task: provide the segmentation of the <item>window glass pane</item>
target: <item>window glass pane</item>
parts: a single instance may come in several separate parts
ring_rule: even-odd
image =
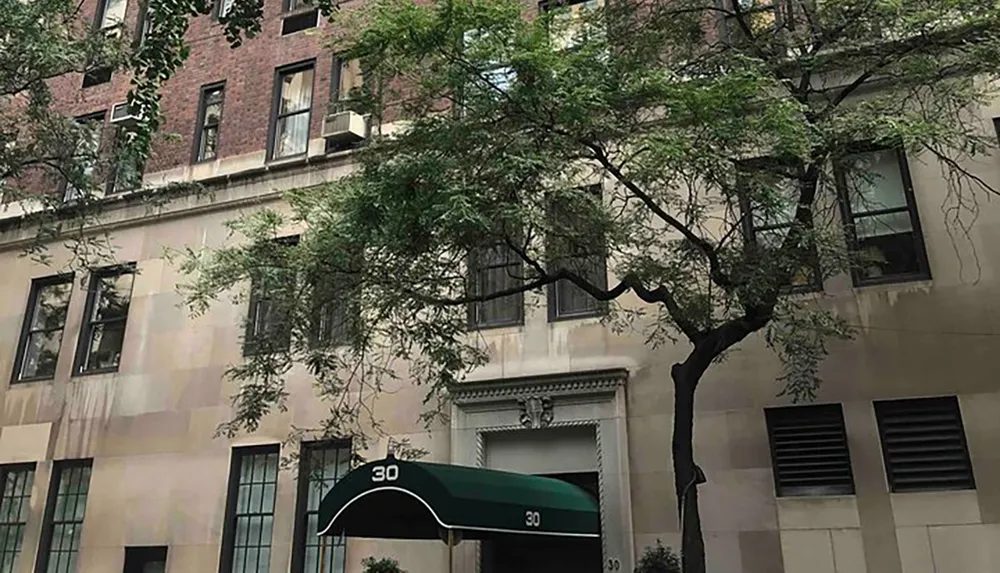
[[[63,331],[61,330],[36,332],[29,335],[26,342],[21,367],[20,378],[50,377],[55,374]]]
[[[850,167],[846,175],[847,189],[850,199],[851,212],[855,214],[885,209],[906,207],[907,203],[897,150],[892,149],[849,156],[846,161]]]
[[[91,331],[91,337],[89,345],[85,370],[115,368],[119,365],[124,336],[125,322],[120,320],[115,322],[94,324]]]
[[[86,496],[89,486],[90,466],[66,465],[57,465],[53,479],[56,480],[56,505],[51,520],[43,525],[51,534],[51,541],[46,555],[48,571],[63,573],[75,573],[86,504]]]
[[[239,486],[236,491],[229,494],[237,496],[235,514],[231,517],[234,530],[232,552],[233,550],[232,572],[266,573],[269,568],[269,548],[271,542],[278,458],[278,452],[238,454],[234,457],[234,461],[238,460],[239,466]]]
[[[218,133],[218,128],[214,126],[204,128],[202,136],[202,144],[200,156],[200,159],[205,160],[214,159],[217,155]]]
[[[322,496],[331,489],[338,480],[348,473],[350,460],[350,446],[335,444],[307,443],[302,446],[304,454],[298,480],[306,480],[305,485],[307,498],[306,511],[295,529],[297,541],[304,550],[302,569],[292,573],[319,573],[320,546],[318,510]],[[326,573],[342,573],[345,569],[344,554],[342,548],[343,537],[328,543],[326,555]],[[337,552],[338,545],[342,550]]]
[[[884,215],[860,217],[855,220],[860,261],[859,273],[862,278],[870,279],[888,275],[918,273],[922,271],[917,248],[917,237],[913,231],[909,211],[904,211]]]
[[[18,555],[22,547],[24,528],[27,521],[28,508],[30,504],[30,495],[35,469],[31,468],[14,468],[0,469],[3,481],[3,492],[0,501],[0,573],[12,573]]]
[[[234,0],[218,0],[222,2],[219,8],[219,16],[222,17],[227,16],[233,6]]]
[[[363,84],[363,77],[361,71],[360,60],[355,59],[344,61],[339,61],[340,65],[340,72],[339,77],[340,81],[337,94],[340,100],[348,99],[353,89],[360,88]]]
[[[100,277],[97,282],[98,296],[94,309],[93,320],[106,320],[125,319],[127,316],[134,277],[134,273],[123,273],[110,276]]]
[[[206,105],[204,123],[206,126],[210,126],[218,124],[221,116],[221,102],[217,102]]]
[[[72,288],[72,283],[66,283],[47,285],[38,289],[30,329],[35,330],[48,330],[62,328],[65,322],[67,309]]]
[[[306,152],[308,142],[309,124],[310,114],[306,112],[278,119],[273,153],[274,157],[287,157],[302,154]]]
[[[313,81],[313,69],[308,69],[283,75],[281,79],[281,92],[279,108],[279,116],[311,108],[311,101]]]
[[[127,0],[105,0],[103,17],[101,27],[105,28],[113,26],[123,21],[127,5]]]

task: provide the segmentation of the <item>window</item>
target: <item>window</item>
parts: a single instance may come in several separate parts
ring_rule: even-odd
[[[358,316],[356,280],[344,274],[338,274],[333,277],[314,281],[314,306],[312,331],[313,343],[317,346],[334,346],[350,343],[352,330],[357,324]]]
[[[746,33],[741,26],[735,12],[738,7],[743,21],[754,36],[768,35],[780,26],[784,15],[779,8],[784,6],[782,0],[723,0],[723,5],[729,13],[724,16],[724,28],[730,43],[737,44],[746,39]]]
[[[889,485],[892,492],[974,489],[975,485],[964,432],[958,400],[952,396],[947,397],[881,401],[874,404]]]
[[[116,371],[119,367],[134,277],[134,265],[130,264],[95,271],[91,276],[88,292],[83,325],[77,351],[76,364],[74,370],[76,374]]]
[[[75,573],[77,569],[77,562],[91,476],[91,460],[72,460],[68,461],[56,461],[53,466],[53,475],[49,491],[39,545],[39,552],[36,564],[36,573]]]
[[[201,91],[198,121],[198,130],[195,136],[195,143],[194,162],[213,160],[218,157],[218,145],[224,94],[224,83],[219,83],[202,87]]]
[[[140,49],[144,44],[147,37],[152,29],[152,11],[149,0],[147,0],[142,6],[140,15],[138,19],[137,30],[134,43],[136,50]]]
[[[846,433],[841,406],[836,404],[785,407],[766,409],[765,414],[770,444],[776,491],[778,496],[813,495],[835,495],[854,494],[854,483]]]
[[[523,272],[522,260],[507,246],[497,246],[471,253],[469,259],[471,289],[473,295],[488,295],[516,287],[522,282]],[[519,293],[483,302],[470,304],[468,310],[470,328],[486,328],[521,324],[523,320],[523,293]]]
[[[82,88],[87,88],[110,82],[113,71],[112,67],[102,67],[86,71],[83,77]]]
[[[33,280],[15,361],[13,381],[18,382],[54,378],[68,309],[73,286],[71,274]]]
[[[270,158],[275,159],[291,157],[306,154],[308,145],[311,115],[314,70],[312,62],[278,70],[275,91],[275,101],[271,133]]]
[[[604,0],[553,0],[540,2],[540,8],[544,11],[548,11],[558,8],[564,8],[554,18],[553,22],[556,26],[552,40],[553,44],[560,49],[571,49],[580,43],[580,38],[590,35],[602,34],[602,30],[593,22],[593,13],[605,6]]]
[[[854,280],[857,285],[931,278],[904,152],[900,149],[879,149],[860,152],[848,156],[839,162],[836,175],[844,218],[847,223],[849,241],[859,260],[854,273]]]
[[[309,11],[293,13],[285,17],[282,22],[281,35],[289,35],[304,30],[313,28],[317,26],[319,13],[318,9],[314,9]]]
[[[285,11],[294,11],[301,8],[312,5],[310,0],[285,0]]]
[[[769,266],[783,267],[783,261],[773,259],[776,252],[781,246],[791,227],[797,209],[798,191],[793,181],[769,172],[763,166],[754,167],[753,162],[748,162],[739,174],[740,205],[745,215],[743,221],[746,240],[756,248]],[[790,289],[794,291],[820,290],[822,275],[814,242],[810,242],[808,260],[802,263],[791,277]]]
[[[224,18],[228,15],[232,8],[235,0],[216,0],[215,2],[216,18],[220,19]]]
[[[998,143],[1000,143],[1000,117],[995,117],[994,119],[993,117],[993,122],[995,133]]]
[[[30,510],[30,504],[35,468],[34,463],[0,466],[0,485],[2,493],[0,497],[0,573],[13,573],[17,559],[21,551],[24,532]]]
[[[79,174],[83,179],[88,180],[93,177],[99,160],[102,132],[105,116],[105,111],[81,117],[75,120],[79,127],[79,133],[74,152],[71,160],[73,171]],[[64,201],[68,202],[76,200],[82,197],[86,191],[77,187],[74,182],[66,181],[64,192]],[[82,183],[78,179],[75,183]]]
[[[284,255],[281,248],[275,253],[275,262],[273,266],[260,269],[252,278],[251,288],[244,342],[244,355],[250,355],[287,350],[291,340],[291,334],[288,323],[283,319],[285,315],[282,302],[282,290],[297,279],[287,268],[283,259]],[[298,236],[280,238],[273,243],[276,247],[291,247],[297,244]]]
[[[267,573],[269,568],[278,468],[279,446],[274,445],[234,448],[232,456],[220,566],[220,573]]]
[[[348,443],[323,441],[319,442],[303,443],[299,469],[292,562],[291,573],[343,573],[346,564],[345,541],[343,536],[338,537],[327,550],[325,572],[320,569],[319,505],[324,496],[350,469],[351,449]]]
[[[118,25],[124,21],[127,5],[127,0],[102,0],[99,11],[98,18],[98,24],[101,29],[106,29],[114,27]]]
[[[106,186],[106,195],[112,195],[134,190],[141,187],[144,168],[144,163],[136,154],[126,138],[130,135],[120,126],[115,132],[114,139],[113,165]]]
[[[137,547],[125,547],[125,560],[123,569],[123,573],[165,573],[168,548],[165,546],[141,546]]]
[[[339,56],[334,56],[333,61],[332,85],[337,89],[331,89],[331,104],[341,104],[331,106],[333,111],[339,111],[344,108],[351,98],[355,90],[362,87],[364,79],[359,59],[345,59]]]
[[[549,217],[552,226],[547,241],[552,272],[562,269],[575,273],[599,289],[607,289],[606,253],[602,238],[596,237],[586,216],[594,201],[600,202],[601,187],[597,185],[576,190],[560,199],[550,202]],[[581,318],[603,314],[605,310],[605,303],[598,300],[569,280],[563,279],[550,285],[548,292],[548,313],[550,321]]]

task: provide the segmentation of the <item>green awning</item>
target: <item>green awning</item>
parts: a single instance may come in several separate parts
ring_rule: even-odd
[[[512,534],[589,538],[599,537],[599,508],[592,496],[575,485],[556,479],[462,466],[406,461],[388,458],[367,464],[347,474],[324,496],[319,509],[319,534],[374,538],[411,539],[441,539],[443,530],[456,530],[466,539],[485,539]]]

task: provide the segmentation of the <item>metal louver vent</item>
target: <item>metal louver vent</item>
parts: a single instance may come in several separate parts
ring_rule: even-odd
[[[880,434],[887,475],[891,491],[900,492],[937,490],[973,489],[975,485],[964,433],[958,401],[955,397],[942,397],[875,402],[874,406]]]
[[[854,485],[849,452],[841,407],[837,404],[774,408],[765,410],[773,463],[777,496],[826,495],[840,495],[854,493]]]

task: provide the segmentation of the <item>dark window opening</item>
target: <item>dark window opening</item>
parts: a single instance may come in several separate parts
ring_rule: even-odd
[[[307,11],[288,15],[283,19],[282,24],[281,35],[287,35],[318,26],[319,20],[319,13],[318,9],[315,9]]]
[[[120,363],[135,271],[134,263],[95,271],[92,275],[88,289],[84,320],[79,342],[74,373],[83,374],[117,371]]]
[[[83,76],[82,88],[87,88],[110,82],[113,70],[111,67],[102,67],[86,71]]]
[[[24,533],[30,511],[30,504],[35,468],[34,463],[0,466],[0,541],[0,573],[13,573],[17,559],[21,551]]]
[[[341,573],[346,570],[345,536],[339,536],[327,547],[325,571],[320,568],[319,506],[323,497],[351,468],[351,449],[349,443],[324,441],[303,443],[299,463],[298,487],[291,573]]]
[[[836,175],[851,248],[857,259],[853,275],[856,285],[929,279],[930,274],[905,155],[901,149],[876,149],[852,154],[838,162]]]
[[[591,202],[601,202],[602,192],[599,184],[585,188],[577,189],[558,200],[551,200],[548,215],[551,226],[547,240],[551,272],[565,270],[578,276],[586,283],[600,290],[607,290],[606,250],[603,238],[593,224],[590,215],[594,207]],[[548,320],[575,319],[602,315],[606,312],[607,304],[597,299],[569,279],[561,279],[548,287]]]
[[[507,246],[500,245],[475,251],[469,255],[469,280],[473,296],[487,296],[518,287],[523,281],[523,265],[519,256]],[[523,292],[502,297],[470,304],[468,308],[469,326],[473,329],[480,329],[523,324]]]
[[[40,573],[76,573],[77,569],[81,535],[85,514],[91,476],[92,460],[54,461],[53,472],[43,521],[35,572]]]
[[[226,517],[223,533],[220,573],[268,573],[270,560],[279,456],[279,446],[275,445],[233,448],[226,507]]]
[[[13,382],[49,379],[54,377],[66,322],[67,312],[73,287],[72,274],[33,280],[14,366]]]
[[[299,156],[306,154],[309,141],[313,88],[314,64],[310,62],[278,70],[275,88],[275,100],[271,125],[271,141],[269,147],[269,159],[279,159]]]
[[[195,151],[194,162],[213,160],[218,157],[218,146],[224,95],[224,84],[220,83],[202,87],[201,92],[198,119],[198,130],[195,137]]]
[[[168,549],[166,546],[143,546],[139,547],[126,547],[123,573],[164,573],[166,569],[166,565]]]
[[[144,170],[144,160],[137,155],[135,150],[127,139],[129,135],[125,128],[120,127],[115,130],[112,155],[113,163],[110,170],[110,175],[107,180],[105,191],[107,195],[114,195],[139,189],[142,185],[142,178]]]
[[[975,489],[975,484],[957,397],[948,397],[879,401],[874,404],[889,485],[892,492]]]
[[[318,347],[328,347],[348,344],[360,320],[358,301],[359,294],[357,280],[346,273],[334,273],[333,276],[313,280],[313,312],[311,330],[312,344]]]
[[[84,196],[89,186],[85,185],[94,177],[100,158],[105,115],[104,111],[74,119],[80,130],[73,155],[70,159],[68,169],[74,172],[73,177],[74,181],[64,180],[63,199],[65,203],[77,200]]]
[[[298,235],[274,240],[274,245],[278,247],[273,265],[258,269],[252,277],[243,349],[246,356],[284,351],[290,347],[291,339],[291,326],[287,318],[287,293],[296,281],[295,273],[288,269],[284,257],[284,248],[293,247],[298,243]]]
[[[821,405],[797,406],[765,409],[765,414],[770,444],[776,492],[778,496],[815,495],[842,495],[854,493],[853,476],[846,432],[841,405]]]

